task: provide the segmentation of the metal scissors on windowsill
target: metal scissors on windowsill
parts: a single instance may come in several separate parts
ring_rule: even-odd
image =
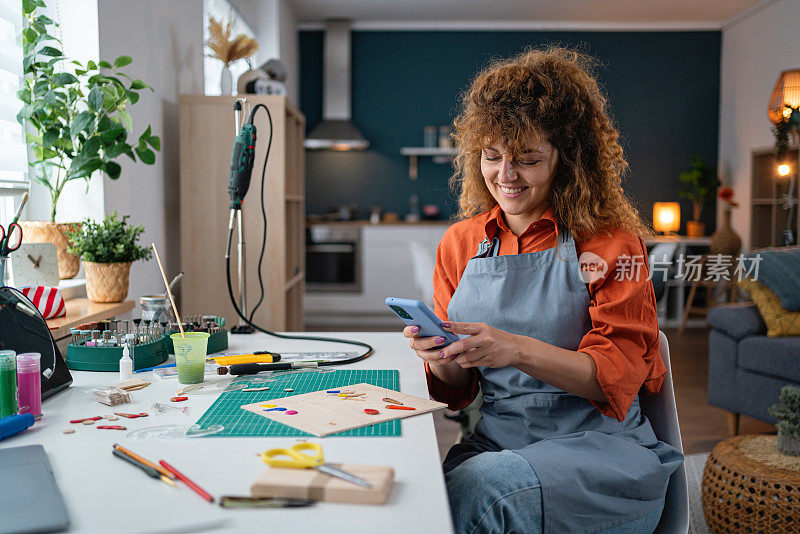
[[[308,442],[300,442],[289,448],[276,448],[265,451],[261,456],[263,462],[273,467],[300,468],[312,468],[327,475],[339,478],[369,489],[373,486],[365,480],[330,464],[325,463],[321,445]],[[303,451],[313,451],[312,455]]]
[[[8,256],[9,253],[15,251],[20,247],[22,240],[22,230],[19,224],[13,222],[8,225],[8,231],[6,234],[6,229],[0,224],[0,256]],[[15,233],[15,229],[17,238],[16,242],[12,244],[12,237]]]

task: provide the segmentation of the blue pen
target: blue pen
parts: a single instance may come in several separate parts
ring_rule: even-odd
[[[33,415],[29,413],[24,414],[8,416],[0,419],[0,441],[8,437],[12,436],[25,430],[34,424],[35,420]]]
[[[165,364],[157,366],[146,368],[135,370],[135,373],[139,373],[144,372],[151,371],[156,369],[165,368],[175,367],[177,365],[174,363],[167,363],[169,364]]]

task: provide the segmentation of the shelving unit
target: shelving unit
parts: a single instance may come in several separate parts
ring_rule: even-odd
[[[418,157],[432,157],[434,163],[449,163],[457,154],[457,148],[402,147],[400,150],[401,154],[409,157],[409,178],[415,181],[418,177]]]
[[[211,313],[224,316],[229,325],[239,321],[228,297],[224,259],[229,219],[229,202],[227,187],[232,149],[235,136],[233,107],[236,97],[181,95],[180,100],[180,231],[181,267],[187,274],[181,283],[181,314]],[[254,322],[271,330],[284,331],[304,331],[303,299],[305,279],[305,163],[303,143],[305,128],[305,117],[283,96],[246,95],[251,108],[262,102],[271,112],[274,130],[265,180],[264,197],[267,216],[267,244],[262,267],[265,294],[264,301],[254,317]],[[262,242],[263,222],[259,198],[261,177],[269,134],[269,126],[265,112],[256,113],[257,140],[251,185],[244,203],[244,228],[246,247],[248,312],[252,311],[259,298],[258,263]],[[234,292],[238,288],[235,241],[231,251],[231,273]]]
[[[795,184],[792,195],[795,205],[792,211],[792,224],[796,240],[800,226],[800,195],[798,179],[798,148],[794,147],[788,152],[787,157],[792,170],[788,176],[781,177],[777,175],[776,168],[777,164],[775,160],[772,147],[752,151],[751,230],[751,249],[780,246],[782,242],[782,233],[786,226],[787,212],[783,208],[784,203],[781,197],[789,192],[790,181],[794,178]]]

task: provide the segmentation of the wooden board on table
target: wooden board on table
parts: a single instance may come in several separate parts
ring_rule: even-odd
[[[330,502],[369,504],[381,504],[386,501],[393,485],[394,468],[387,466],[354,465],[348,464],[331,464],[336,467],[363,479],[373,486],[369,489],[341,479],[324,474],[314,469],[302,469],[269,467],[251,487],[251,497],[265,497],[299,499]]]
[[[383,388],[365,383],[361,383],[260,402],[241,406],[245,410],[320,437],[377,423],[427,413],[448,406],[443,403]],[[400,402],[403,406],[416,408],[413,410],[395,410],[385,408],[389,403],[382,400],[387,397]],[[336,390],[365,394],[357,399],[340,397],[325,391]],[[286,408],[286,411],[269,411],[261,405],[271,405]],[[365,414],[364,409],[374,409],[380,412],[375,415]],[[287,415],[287,411],[297,411],[295,415]]]

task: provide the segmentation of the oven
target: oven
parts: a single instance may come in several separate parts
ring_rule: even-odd
[[[306,290],[310,292],[361,292],[361,274],[360,227],[356,224],[341,224],[315,224],[308,227],[306,234]]]

